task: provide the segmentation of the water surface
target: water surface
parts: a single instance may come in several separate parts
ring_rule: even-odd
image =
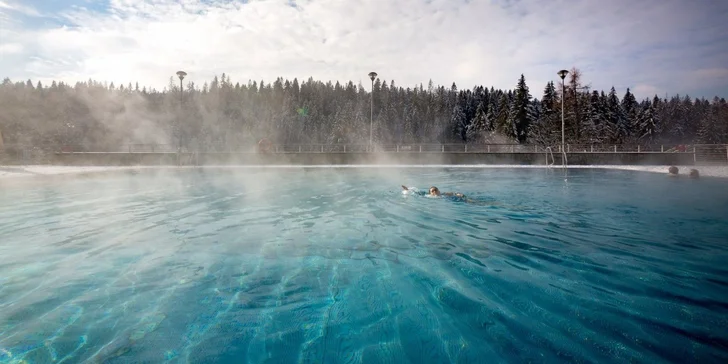
[[[560,169],[312,169],[217,169],[108,174],[2,186],[0,196],[0,363],[150,362],[290,363],[594,362],[728,362],[728,191],[725,180],[670,178],[662,174],[588,169],[570,171],[566,182]],[[473,203],[402,195],[400,185],[464,192]]]

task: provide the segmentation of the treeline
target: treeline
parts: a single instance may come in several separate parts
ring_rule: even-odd
[[[180,93],[179,80],[171,77],[164,91],[142,88],[138,84],[116,85],[91,80],[70,85],[58,82],[47,85],[30,81],[14,83],[6,78],[0,86],[0,130],[5,145],[22,145],[39,147],[67,145],[90,150],[118,148],[126,144],[173,144],[192,149],[227,150],[253,144],[263,137],[275,143],[296,144],[369,143],[371,93],[360,84],[316,81],[310,78],[305,81],[278,79],[271,83],[250,81],[246,84],[234,83],[224,74],[200,86],[190,81]],[[503,90],[479,86],[469,89],[429,85],[403,88],[392,81],[375,80],[373,92],[373,141],[379,144],[444,143],[529,143],[554,145],[561,143],[561,99],[564,98],[566,143],[600,143],[728,143],[728,106],[725,99],[693,99],[687,95],[637,100],[629,90],[620,97],[613,88],[608,91],[591,90],[582,83],[580,71],[572,68],[562,96],[561,83],[549,82],[535,98],[523,75],[514,84],[514,89]]]

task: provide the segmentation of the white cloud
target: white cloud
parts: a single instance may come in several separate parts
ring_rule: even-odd
[[[33,29],[14,25],[0,31],[16,31],[13,43],[20,43],[27,58],[0,59],[0,68],[11,71],[11,77],[74,82],[90,78],[125,83],[136,81],[162,89],[179,68],[188,72],[190,80],[200,83],[224,72],[244,84],[248,79],[273,81],[277,76],[361,82],[368,88],[367,73],[374,70],[385,80],[395,80],[399,86],[411,86],[432,81],[447,86],[454,82],[462,89],[478,84],[512,89],[523,72],[534,96],[540,97],[546,81],[557,80],[556,70],[576,66],[583,71],[585,81],[598,89],[632,87],[638,97],[651,97],[654,90],[695,94],[701,85],[697,77],[728,63],[728,54],[722,48],[720,16],[728,7],[717,1],[718,10],[707,7],[708,2],[688,3],[678,0],[652,0],[637,2],[625,0],[549,1],[533,0],[513,1],[507,8],[488,0],[459,1],[455,0],[257,0],[244,4],[228,0],[193,1],[189,0],[111,0],[109,11],[101,13],[79,8],[61,13],[67,27]],[[720,79],[710,78],[711,87],[728,87],[728,79],[719,71]],[[19,8],[1,0],[6,7]]]
[[[40,16],[40,13],[31,7],[16,3],[5,0],[0,0],[0,8],[6,11],[10,11],[30,16]]]
[[[2,56],[12,54],[17,54],[22,53],[23,49],[23,48],[22,44],[16,43],[0,43],[0,56]]]

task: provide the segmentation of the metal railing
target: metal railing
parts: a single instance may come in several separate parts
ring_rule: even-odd
[[[723,165],[728,164],[728,145],[716,144],[699,144],[693,146],[693,152],[694,162],[702,164],[718,164]]]
[[[727,144],[697,144],[693,145],[655,144],[566,144],[563,151],[560,145],[503,144],[424,144],[381,144],[377,145],[357,144],[272,144],[266,153],[367,153],[371,152],[384,153],[549,153],[584,153],[693,153],[710,158],[722,158],[728,156]],[[37,146],[4,144],[5,151],[59,153],[189,153],[193,152],[208,153],[261,153],[257,145],[226,146],[216,145],[209,147],[189,148],[168,144],[126,144],[119,146],[97,145],[41,145]]]
[[[550,167],[551,166],[555,163],[555,159],[551,148],[550,147],[546,147],[546,149],[547,153],[545,153],[546,161],[546,165]],[[549,158],[548,160],[549,155],[551,158],[551,163],[549,163]]]
[[[691,145],[657,144],[566,144],[562,150],[561,145],[495,144],[424,144],[388,144],[372,146],[365,144],[274,144],[265,152],[273,154],[322,153],[477,153],[497,154],[502,153],[543,153],[548,165],[551,157],[551,165],[555,163],[554,154],[560,154],[565,163],[567,156],[597,153],[683,153],[692,155],[693,163],[728,165],[728,144],[695,144]],[[245,145],[234,147],[218,145],[208,148],[181,148],[171,144],[127,144],[115,147],[83,145],[22,145],[4,144],[0,154],[0,165],[6,161],[29,161],[42,163],[49,160],[53,154],[134,154],[138,153],[155,154],[193,154],[197,157],[201,153],[225,153],[246,154],[261,153],[257,145]]]

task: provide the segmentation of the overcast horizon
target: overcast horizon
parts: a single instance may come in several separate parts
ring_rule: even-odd
[[[117,84],[134,83],[163,90],[177,70],[185,70],[198,86],[225,72],[235,82],[245,83],[249,80],[271,82],[278,77],[359,83],[370,90],[369,71],[376,71],[382,81],[395,81],[399,86],[412,87],[432,80],[436,85],[450,86],[454,81],[461,90],[478,85],[512,90],[523,73],[534,97],[539,97],[548,81],[558,82],[557,70],[575,67],[582,71],[584,84],[607,92],[613,85],[621,96],[628,87],[639,98],[680,94],[695,97],[728,97],[728,5],[728,1],[706,0],[695,2],[672,0],[615,1],[443,0],[362,1],[340,0],[265,0],[255,1],[215,0],[112,0],[106,1],[72,0],[52,2],[41,0],[0,0],[0,77],[18,81],[62,81],[72,84],[90,79]]]

